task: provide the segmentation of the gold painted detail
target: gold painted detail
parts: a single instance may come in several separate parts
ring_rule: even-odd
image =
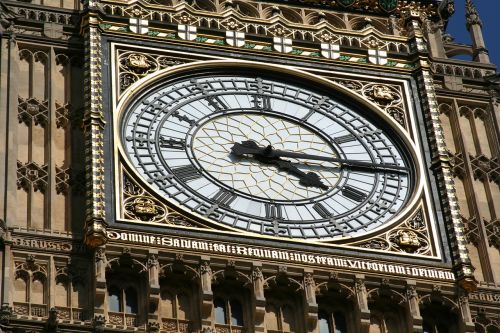
[[[83,129],[86,151],[88,151],[85,157],[86,183],[86,212],[84,232],[85,232],[85,243],[91,247],[96,247],[105,244],[107,240],[106,233],[105,187],[104,156],[104,129],[105,125],[102,101],[102,62],[101,37],[97,27],[92,25],[86,28],[84,33],[85,45],[85,63],[84,67],[85,79],[89,83],[84,85],[84,89],[85,101],[84,105],[85,111],[83,122]]]
[[[340,5],[338,0],[329,2],[314,0],[303,0],[299,3],[314,5],[311,9],[289,3],[282,5],[278,3],[261,3],[252,1],[238,2],[238,6],[229,1],[216,5],[213,1],[205,0],[200,0],[190,3],[182,3],[182,7],[176,2],[150,0],[125,6],[120,1],[103,1],[103,11],[107,14],[141,18],[158,17],[158,20],[171,20],[183,24],[192,23],[198,19],[192,16],[199,14],[209,14],[212,20],[218,16],[229,17],[229,21],[236,17],[247,20],[251,19],[258,22],[274,22],[278,21],[292,23],[296,25],[306,25],[313,26],[321,22],[327,22],[337,27],[343,23],[342,14],[336,11],[345,11],[345,7]],[[353,20],[353,18],[372,18],[376,25],[381,18],[380,14],[387,14],[386,10],[379,5],[379,1],[373,0],[358,0],[350,8],[355,11],[349,18],[354,22],[349,22],[350,26],[354,26],[359,30],[367,24],[357,26],[353,24],[360,20]],[[391,8],[394,16],[405,16],[410,12],[426,17],[438,15],[435,4],[423,5],[412,2],[411,6],[405,1],[399,1],[398,5]],[[319,10],[318,5],[324,7]]]
[[[128,174],[124,173],[122,189],[123,197],[123,217],[130,220],[145,222],[152,222],[170,225],[176,225],[190,227],[196,226],[186,218],[172,209],[169,208],[159,200],[155,198],[135,182],[134,182]]]
[[[408,130],[407,113],[403,100],[403,95],[402,88],[397,85],[392,85],[369,82],[370,81],[348,80],[335,80],[333,81],[355,92],[373,102],[381,108],[388,114],[398,123]]]
[[[414,250],[420,248],[421,246],[418,235],[414,232],[412,230],[404,229],[398,231],[395,236],[395,242],[402,248],[408,250],[405,252],[414,252]]]
[[[142,54],[134,53],[129,55],[127,59],[128,61],[128,67],[132,69],[132,70],[136,72],[141,73],[148,70],[151,66],[151,65],[152,64],[148,63],[146,55]]]
[[[153,222],[161,220],[165,216],[165,212],[158,203],[154,200],[150,198],[146,197],[132,197],[131,200],[125,201],[125,213],[129,218],[137,220],[145,221],[149,221]]]
[[[460,213],[459,205],[455,187],[452,168],[450,164],[449,153],[445,143],[443,129],[439,118],[440,114],[434,84],[433,78],[429,70],[423,69],[418,78],[418,82],[419,86],[424,87],[421,91],[421,99],[428,102],[423,104],[428,126],[430,129],[430,147],[433,152],[433,162],[441,192],[443,193],[443,198],[445,209],[450,212],[445,215],[445,222],[450,235],[452,245],[452,254],[459,283],[464,288],[468,291],[473,291],[475,287],[475,281],[471,262],[466,244],[467,244],[466,237],[463,237],[465,228]],[[418,27],[416,19],[414,25]]]
[[[427,224],[425,220],[424,214],[422,209],[418,209],[420,210],[408,220],[386,233],[373,238],[367,241],[360,242],[353,244],[364,248],[366,248],[395,252],[410,253],[424,255],[432,255],[431,244]]]
[[[160,209],[155,204],[154,200],[147,198],[136,198],[133,202],[130,208],[131,213],[132,212],[142,220],[148,220],[153,217],[160,215]]]
[[[373,98],[381,103],[389,103],[391,102],[398,97],[398,94],[393,92],[388,86],[384,85],[376,85],[378,86],[374,86],[372,90],[372,94]]]
[[[246,1],[244,5],[240,3],[236,6],[216,6],[211,2],[206,1],[206,5],[211,8],[198,8],[199,0],[192,5],[186,4],[182,6],[154,5],[142,2],[127,5],[110,1],[102,1],[102,7],[105,13],[109,15],[147,19],[154,18],[159,21],[171,24],[188,25],[204,28],[211,28],[236,31],[248,34],[272,37],[285,37],[300,41],[311,41],[317,43],[332,43],[347,47],[351,46],[365,48],[372,48],[376,44],[380,50],[404,53],[409,51],[408,43],[404,39],[405,32],[400,32],[395,19],[377,16],[370,16],[353,14],[346,18],[342,13],[334,12],[326,12],[316,9],[306,9],[288,4],[283,6]],[[148,36],[157,37],[168,35],[170,31],[161,33],[150,29]],[[116,26],[109,30],[116,32],[127,32],[122,26]],[[352,32],[360,34],[354,37]]]
[[[135,82],[144,77],[159,70],[184,63],[184,62],[167,56],[155,54],[143,53],[132,51],[118,51],[118,61],[119,65],[118,69],[119,83],[119,93],[121,93]]]

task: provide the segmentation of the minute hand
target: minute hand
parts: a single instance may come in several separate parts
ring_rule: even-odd
[[[379,169],[393,171],[408,173],[408,168],[394,165],[386,164],[376,164],[368,162],[359,161],[325,156],[321,156],[309,154],[302,153],[277,150],[273,149],[271,153],[272,157],[285,157],[301,159],[305,159],[325,161],[339,163],[344,166],[356,168],[369,169]]]

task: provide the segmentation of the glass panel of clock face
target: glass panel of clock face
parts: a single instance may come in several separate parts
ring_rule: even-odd
[[[324,240],[363,234],[388,222],[399,213],[410,197],[414,174],[412,164],[397,138],[363,113],[328,96],[284,81],[254,77],[247,75],[199,75],[156,87],[130,105],[122,119],[122,140],[124,149],[135,169],[155,191],[180,207],[212,221],[249,232],[283,237]]]

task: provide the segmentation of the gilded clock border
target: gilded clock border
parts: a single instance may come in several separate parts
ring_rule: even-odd
[[[213,61],[197,62],[179,65],[174,68],[169,68],[153,73],[133,84],[124,94],[115,110],[126,103],[137,91],[154,80],[176,72],[194,68],[201,68],[215,65],[233,67],[236,65],[249,65],[261,68],[267,68],[271,67],[275,70],[288,71],[292,70],[285,66],[264,65],[252,62],[228,60],[211,60]],[[313,241],[319,245],[325,245],[344,246],[352,248],[351,244],[355,245],[358,249],[362,249],[366,248],[359,239],[364,239],[366,244],[368,239],[377,238],[373,236],[382,230],[387,233],[394,228],[400,227],[416,214],[416,207],[421,207],[428,197],[428,191],[423,191],[423,182],[421,180],[411,201],[399,217],[388,226],[374,230],[367,235],[361,236],[355,239],[327,241]],[[385,120],[392,124],[401,136],[407,141],[406,144],[413,147],[413,149],[421,149],[414,145],[413,138],[408,135],[408,129],[403,127],[397,122],[385,113],[380,110],[374,102],[363,100],[359,94],[349,91],[344,88],[340,88],[343,93],[380,114]],[[437,237],[434,225],[435,223],[427,221],[429,216],[425,214],[426,224],[425,243],[428,244],[429,250],[422,255],[413,253],[398,253],[401,255],[410,255],[415,256],[440,258],[439,246],[436,246]],[[313,78],[321,83],[336,87],[334,89],[339,89],[339,85],[327,79],[302,71],[294,69],[294,73]],[[224,226],[222,228],[231,231],[225,231],[233,234],[277,240],[278,238],[271,236],[256,235],[252,233],[247,233]],[[413,152],[414,158],[419,166],[418,175],[422,174],[423,170],[421,170],[423,163],[419,155]],[[123,206],[117,203],[118,210],[123,218]],[[118,117],[116,112],[114,112],[115,129],[117,127]],[[118,156],[120,148],[115,147],[115,156]],[[286,239],[286,241],[297,242],[305,242],[302,240],[294,240]],[[208,220],[206,225],[211,225],[216,224]],[[117,185],[117,191],[121,191],[119,183]],[[123,221],[135,223],[128,219],[124,219]],[[391,253],[394,253],[394,247],[391,247]],[[380,251],[376,249],[368,249],[371,251]],[[115,132],[115,139],[119,140]],[[112,64],[118,65],[114,60]],[[117,170],[122,166],[117,165]],[[381,251],[387,253],[387,249]],[[122,152],[121,158],[125,157]],[[112,54],[116,57],[116,52]],[[136,180],[141,178],[136,176]],[[420,180],[420,175],[416,177]],[[425,203],[426,207],[429,202]]]

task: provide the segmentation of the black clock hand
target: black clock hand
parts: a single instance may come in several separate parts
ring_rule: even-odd
[[[355,169],[382,170],[404,173],[408,172],[407,168],[399,166],[387,164],[375,164],[373,163],[339,158],[323,156],[278,150],[273,149],[271,146],[261,147],[253,141],[249,140],[250,141],[244,141],[240,143],[235,143],[231,149],[235,155],[239,156],[247,154],[249,155],[260,156],[267,158],[274,158],[285,157],[301,159],[306,159],[333,162],[342,164],[343,167],[347,167]]]
[[[253,154],[253,158],[260,162],[265,164],[269,164],[277,166],[278,170],[284,171],[290,174],[297,176],[299,179],[299,184],[308,187],[317,187],[326,191],[329,187],[323,184],[317,173],[311,172],[306,173],[297,168],[294,164],[289,161],[282,159],[278,157],[273,157],[269,158],[264,154]],[[246,155],[247,154],[234,154],[238,156]],[[256,146],[255,142],[251,141],[249,142],[253,142]]]
[[[299,184],[308,187],[317,187],[324,190],[328,190],[329,187],[322,183],[321,179],[316,173],[312,172],[305,173],[299,169],[289,161],[278,158],[275,159],[270,159],[264,162],[266,163],[275,165],[279,168],[277,169],[287,172],[296,176],[299,178]]]

